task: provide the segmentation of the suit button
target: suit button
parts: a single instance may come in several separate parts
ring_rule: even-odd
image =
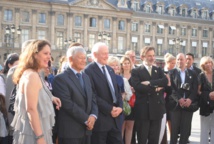
[[[160,104],[160,101],[158,101],[158,104]]]
[[[159,95],[159,93],[156,94]]]
[[[148,95],[151,95],[149,92]]]
[[[149,102],[150,101],[147,101],[147,105]]]

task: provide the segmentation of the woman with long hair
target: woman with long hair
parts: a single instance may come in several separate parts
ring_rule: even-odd
[[[125,122],[124,120],[122,131],[122,136],[124,137],[125,143],[126,144],[130,144],[131,142],[133,129],[134,123],[134,112],[133,107],[131,113],[131,114],[125,117]],[[121,69],[121,74],[120,72],[121,76],[122,76],[128,80],[129,80],[131,76],[132,64],[132,63],[129,57],[125,56],[124,56],[120,59]]]
[[[48,41],[44,40],[35,40],[27,46],[24,52],[20,56],[20,60],[18,65],[13,76],[14,83],[18,85],[18,87],[15,104],[14,105],[15,116],[11,125],[14,129],[14,137],[13,144],[52,144],[52,128],[55,122],[53,117],[55,116],[52,101],[56,102],[58,110],[60,106],[60,100],[52,96],[52,95],[45,84],[43,76],[41,74],[42,69],[47,68],[51,57],[50,45]]]

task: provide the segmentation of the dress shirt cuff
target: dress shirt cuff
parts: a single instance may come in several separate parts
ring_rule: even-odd
[[[97,121],[97,116],[95,114],[91,114],[88,116],[93,116]],[[88,121],[83,122],[85,123],[86,126]]]
[[[97,121],[97,116],[94,114],[90,114],[90,116],[93,116]]]

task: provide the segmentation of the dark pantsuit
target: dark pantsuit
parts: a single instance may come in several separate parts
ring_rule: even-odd
[[[159,138],[161,123],[162,119],[158,120],[137,120],[135,121],[136,125],[137,134],[138,144],[147,144],[147,140],[148,140],[148,144],[158,144],[159,140]]]
[[[189,112],[181,109],[174,111],[171,112],[171,133],[170,144],[177,144],[177,140],[179,131],[180,131],[180,139],[179,144],[185,144],[187,143],[190,131],[192,118],[193,114],[193,112]]]

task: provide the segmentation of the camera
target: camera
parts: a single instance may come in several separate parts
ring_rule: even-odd
[[[183,83],[185,84],[181,84],[180,88],[186,90],[190,90],[190,84],[188,83]]]

